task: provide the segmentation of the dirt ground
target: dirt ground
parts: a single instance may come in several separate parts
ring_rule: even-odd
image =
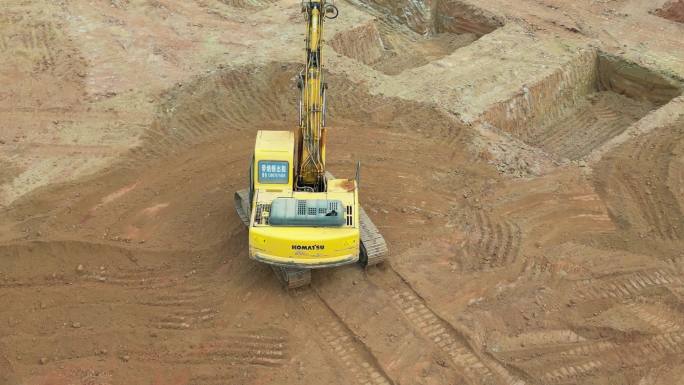
[[[11,0],[0,12],[0,385],[210,385],[271,384],[520,385],[525,384],[684,385],[684,2],[662,0],[339,0],[340,18],[327,23],[325,56],[330,98],[329,170],[338,176],[353,175],[356,160],[362,161],[361,202],[389,242],[391,256],[385,264],[365,270],[355,266],[314,272],[311,288],[284,292],[269,268],[247,259],[247,235],[232,205],[232,192],[244,188],[257,129],[290,129],[296,120],[295,77],[302,63],[304,24],[297,0]]]

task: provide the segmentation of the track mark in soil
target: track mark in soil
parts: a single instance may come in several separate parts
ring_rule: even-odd
[[[189,383],[182,383],[182,385],[223,385],[234,384],[236,375],[234,374],[215,374],[213,375],[200,375],[192,376],[188,382]],[[245,372],[242,372],[241,375],[245,377]]]
[[[500,220],[494,218],[488,213],[483,210],[478,210],[475,216],[476,225],[475,234],[475,239],[469,243],[470,254],[477,256],[477,262],[473,261],[472,270],[484,270],[501,267],[509,266],[517,261],[519,254],[521,242],[521,230],[517,225],[509,221]]]
[[[545,330],[541,331],[537,331],[522,333],[516,336],[506,337],[496,341],[498,348],[497,350],[503,352],[509,352],[521,350],[537,349],[548,346],[558,347],[564,345],[572,345],[586,341],[586,339],[578,335],[573,330]]]
[[[566,116],[553,124],[536,130],[536,134],[529,136],[528,142],[562,158],[579,159],[587,155],[594,149],[625,130],[641,116],[647,113],[649,108],[643,104],[627,97],[608,92],[600,92],[591,95],[581,102]]]
[[[132,166],[148,158],[159,157],[184,147],[188,147],[208,139],[213,135],[232,129],[239,130],[243,127],[249,127],[257,121],[283,120],[288,102],[295,106],[294,92],[287,92],[287,86],[290,81],[289,75],[270,73],[261,74],[258,70],[246,69],[226,72],[190,83],[170,92],[168,99],[162,107],[163,113],[151,125],[142,137],[143,145],[131,150],[128,161]],[[291,71],[283,70],[282,73],[295,73],[293,65]]]
[[[525,261],[524,267],[521,276],[534,281],[540,281],[548,279],[554,276],[555,272],[554,266],[547,258],[543,257],[537,257],[535,258],[530,258]]]
[[[279,1],[280,0],[219,0],[223,3],[229,6],[237,8],[255,8],[262,7],[270,5]]]
[[[619,345],[613,342],[609,341],[600,341],[591,343],[572,348],[568,350],[561,352],[560,355],[569,357],[578,356],[585,356],[598,355],[602,353],[610,350],[617,349]]]
[[[30,58],[34,58],[39,68],[46,69],[55,65],[55,50],[53,47],[56,33],[59,29],[52,23],[48,22],[38,22],[27,24],[23,22],[19,22],[10,27],[15,33],[6,32],[3,45],[8,48],[11,48],[15,56]]]
[[[376,362],[374,358],[367,349],[346,326],[325,304],[312,290],[301,293],[300,299],[315,328],[326,344],[331,354],[337,361],[341,361],[346,369],[357,384],[368,385],[389,385],[393,383]]]
[[[682,330],[682,323],[680,319],[674,315],[674,310],[664,306],[665,305],[654,305],[630,303],[624,307],[636,317],[661,332],[666,333],[676,332]]]
[[[181,285],[173,288],[173,292],[166,292],[146,300],[137,302],[140,305],[150,307],[151,313],[149,326],[153,328],[160,329],[179,330],[211,328],[215,319],[218,317],[219,313],[217,307],[219,303],[206,289],[200,285]]]
[[[182,307],[195,304],[205,298],[206,290],[201,287],[184,287],[183,290],[178,290],[174,293],[157,295],[151,299],[139,300],[137,304],[154,307],[169,307],[173,308]]]
[[[520,385],[525,383],[514,377],[503,367],[493,362],[488,365],[476,354],[472,350],[459,334],[454,330],[452,326],[436,315],[412,289],[407,287],[395,291],[392,297],[393,301],[414,327],[418,330],[449,356],[454,364],[463,370],[467,377],[475,383],[499,383],[495,378],[499,377],[506,385]]]
[[[124,270],[116,272],[110,272],[104,271],[88,273],[83,276],[83,280],[132,289],[141,290],[151,290],[167,288],[178,285],[182,279],[181,273],[175,274],[171,274],[170,269],[163,268],[161,269],[152,269]]]
[[[467,379],[475,383],[484,383],[514,385],[521,385],[525,382],[510,373],[506,368],[471,345],[466,336],[449,322],[439,316],[403,277],[390,266],[389,271],[372,279],[373,283],[385,290],[395,306],[407,320],[417,335],[421,335],[445,354]]]
[[[663,287],[668,288],[672,285],[681,285],[681,280],[667,271],[662,269],[655,270],[646,270],[620,275],[622,276],[599,279],[589,279],[578,283],[573,291],[573,295],[582,300],[620,299],[633,298],[638,296],[649,289]]]
[[[626,367],[632,368],[657,365],[661,361],[670,356],[681,354],[684,350],[684,332],[674,332],[661,334],[638,342],[630,343],[607,349],[601,352],[601,356],[581,359],[570,364],[566,364],[556,368],[544,370],[540,377],[545,383],[556,383],[567,382],[598,371],[611,373],[621,370]]]
[[[52,275],[46,275],[42,277],[35,277],[28,279],[17,279],[13,277],[0,275],[0,288],[6,289],[13,288],[25,288],[30,289],[39,287],[66,286],[71,284],[73,280],[68,278],[61,274],[54,274]]]
[[[289,338],[285,332],[280,330],[258,331],[232,334],[227,336],[208,336],[205,341],[187,351],[172,353],[164,360],[170,363],[195,365],[219,363],[229,365],[242,365],[272,367],[279,367],[287,363],[288,355]]]
[[[670,168],[675,158],[677,149],[684,141],[684,119],[680,119],[674,126],[660,129],[620,147],[601,163],[597,183],[599,191],[608,204],[617,221],[623,228],[648,234],[659,239],[676,241],[684,239],[684,214],[677,200],[676,192],[670,186]]]
[[[182,151],[221,135],[230,134],[231,140],[225,142],[228,151],[232,151],[236,159],[250,159],[248,149],[253,147],[253,134],[256,127],[268,127],[272,129],[289,129],[297,120],[296,113],[297,97],[295,76],[301,69],[301,65],[292,63],[273,63],[263,66],[248,66],[230,70],[218,71],[209,75],[199,77],[168,91],[158,109],[157,116],[140,138],[141,143],[123,157],[121,167],[138,169],[141,163]],[[375,130],[390,130],[394,132],[415,134],[416,126],[421,127],[420,136],[427,137],[452,138],[463,133],[463,126],[449,116],[440,112],[429,106],[403,100],[370,95],[364,86],[339,75],[331,74],[326,78],[330,88],[330,118],[343,128],[357,129],[358,122],[365,122]]]
[[[210,327],[212,319],[216,318],[218,311],[213,308],[203,308],[199,309],[175,310],[171,314],[161,317],[155,318],[152,324],[152,328],[162,329],[183,330],[193,328],[193,329]]]

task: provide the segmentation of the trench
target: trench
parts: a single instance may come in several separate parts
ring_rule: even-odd
[[[557,71],[537,83],[523,89],[511,98],[495,105],[483,114],[482,120],[489,125],[506,132],[528,144],[539,148],[558,159],[578,160],[585,157],[614,137],[620,134],[633,124],[645,117],[651,112],[665,105],[682,93],[682,82],[610,55],[590,50],[580,54]]]
[[[371,14],[376,18],[349,30],[338,33],[329,41],[332,48],[339,53],[389,75],[397,75],[405,70],[422,66],[451,54],[455,51],[471,44],[483,36],[501,27],[503,23],[495,16],[472,6],[458,1],[448,0],[434,2],[427,4],[421,1],[405,1],[391,2],[376,0],[350,0],[351,4]]]

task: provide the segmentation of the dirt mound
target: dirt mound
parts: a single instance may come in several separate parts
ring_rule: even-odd
[[[135,159],[160,156],[207,140],[214,135],[229,135],[234,140],[252,137],[258,129],[290,129],[296,122],[297,89],[294,76],[300,69],[299,65],[274,63],[263,67],[251,67],[234,70],[219,71],[209,76],[200,78],[171,90],[160,107],[159,115],[142,139],[143,144],[132,152]],[[456,123],[427,106],[370,95],[361,85],[352,83],[337,75],[331,75],[326,78],[330,88],[330,118],[332,127],[343,127],[353,120],[353,125],[363,124],[382,132],[390,130],[395,133],[409,133],[419,124],[420,135],[430,137],[450,137],[457,134]],[[423,119],[429,116],[435,116],[435,123],[427,125]],[[331,135],[341,140],[342,135]]]
[[[672,0],[668,2],[662,7],[655,11],[657,15],[666,19],[681,23],[684,23],[684,0]]]

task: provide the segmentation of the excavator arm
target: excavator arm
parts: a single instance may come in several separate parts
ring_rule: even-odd
[[[299,75],[298,86],[301,90],[299,127],[295,136],[297,152],[296,189],[301,190],[315,192],[325,191],[325,160],[326,132],[325,125],[326,103],[326,85],[322,68],[322,48],[323,22],[325,18],[337,18],[338,10],[334,5],[324,0],[302,1],[302,11],[306,14],[307,26],[306,51],[306,66]]]

